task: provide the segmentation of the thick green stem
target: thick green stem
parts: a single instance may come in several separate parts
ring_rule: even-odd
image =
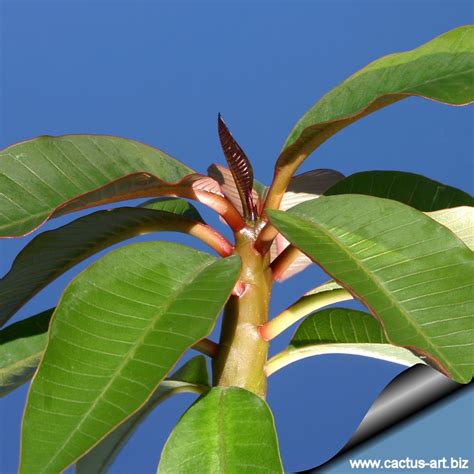
[[[256,252],[253,246],[255,239],[253,232],[248,228],[236,235],[236,245],[234,253],[240,256],[242,261],[241,281],[245,286],[244,295],[231,297],[225,308],[218,355],[213,359],[213,369],[214,385],[223,386],[235,386],[247,389],[263,397],[266,393],[266,377],[264,369],[268,353],[268,343],[261,337],[258,328],[268,320],[268,311],[272,282],[272,274],[267,261],[270,256],[263,256]]]

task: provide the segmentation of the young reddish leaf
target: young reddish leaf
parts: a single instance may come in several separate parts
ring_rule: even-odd
[[[218,116],[218,129],[220,141],[225,157],[235,182],[240,198],[243,210],[243,215],[245,219],[254,220],[257,214],[256,206],[252,196],[253,184],[253,170],[249,160],[228,129],[220,114]]]

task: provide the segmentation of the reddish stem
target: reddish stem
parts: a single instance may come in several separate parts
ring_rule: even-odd
[[[234,207],[232,203],[224,197],[205,191],[194,189],[182,194],[181,196],[196,200],[205,205],[219,214],[234,232],[237,232],[244,228],[246,224],[243,219],[238,210]]]
[[[219,345],[212,341],[208,339],[202,339],[192,346],[192,348],[199,352],[200,352],[212,358],[216,356],[218,352],[219,348]]]
[[[199,239],[205,243],[210,247],[216,251],[221,257],[226,257],[232,254],[234,247],[229,241],[216,230],[210,226],[204,224],[198,223],[189,229],[189,234]]]
[[[301,254],[301,253],[297,248],[290,244],[287,248],[274,259],[270,266],[272,271],[273,279],[276,281],[281,281],[283,276],[286,271],[291,265]]]
[[[278,234],[278,230],[269,222],[267,223],[260,233],[254,245],[255,248],[260,254],[265,255],[269,251],[272,244],[274,240]]]

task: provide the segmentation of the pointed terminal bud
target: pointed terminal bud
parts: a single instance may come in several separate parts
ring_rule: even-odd
[[[253,170],[249,160],[228,129],[220,114],[218,116],[218,130],[220,142],[227,162],[235,183],[242,203],[243,213],[243,217],[248,220],[254,221],[257,215],[256,205],[255,205],[252,194],[253,184]]]

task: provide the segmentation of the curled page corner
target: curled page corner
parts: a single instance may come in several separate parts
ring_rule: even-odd
[[[427,408],[461,389],[468,387],[472,384],[460,384],[453,381],[428,365],[419,364],[409,368],[394,378],[385,388],[376,399],[356,430],[344,447],[332,458],[320,466],[300,472],[297,474],[312,473],[324,473],[326,468],[335,460],[347,452]]]

